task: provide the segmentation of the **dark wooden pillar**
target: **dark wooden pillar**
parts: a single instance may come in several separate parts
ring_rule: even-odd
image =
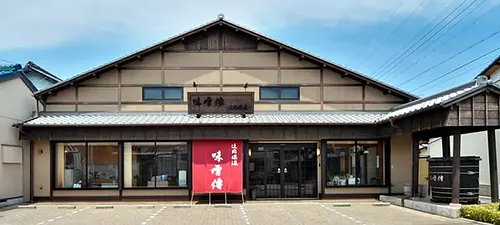
[[[489,162],[490,178],[491,200],[491,201],[495,203],[498,202],[498,179],[497,162],[496,145],[496,141],[495,130],[493,129],[488,129],[487,133],[488,135],[488,152]]]
[[[411,196],[414,197],[418,197],[418,190],[419,162],[419,152],[420,154],[419,147],[419,143],[420,139],[417,135],[413,134],[412,137],[412,150],[411,148],[412,154],[412,184],[411,189],[412,187],[412,192]]]
[[[449,158],[450,156],[450,137],[447,135],[441,137],[442,141],[442,156],[445,158]]]
[[[453,155],[452,182],[452,203],[457,204],[459,204],[460,196],[460,173],[461,141],[461,134],[460,130],[457,130],[453,132]]]
[[[392,190],[391,171],[391,141],[390,139],[386,139],[384,142],[384,153],[382,158],[384,159],[385,167],[385,174],[384,179],[385,177],[385,183],[388,187],[388,194],[390,195],[392,194]]]

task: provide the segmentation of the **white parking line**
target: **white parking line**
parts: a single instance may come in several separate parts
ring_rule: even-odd
[[[140,224],[143,225],[145,225],[149,223],[151,221],[156,217],[162,213],[162,212],[168,207],[164,206],[163,207],[159,209],[156,211],[144,221]]]
[[[247,225],[251,223],[250,222],[245,209],[242,204],[241,206],[240,204],[240,210],[244,220]]]
[[[353,217],[350,217],[334,209],[327,207],[323,205],[320,205],[324,208],[332,212],[336,212],[334,213],[341,215],[343,217],[347,217],[349,219],[354,221],[355,220],[356,224],[357,223],[364,225],[367,225],[361,222],[362,221],[357,220],[356,221]]]
[[[55,217],[55,218],[48,219],[46,222],[49,223],[59,219],[62,219],[64,217],[68,217],[75,214],[79,212],[81,212],[90,208],[91,207],[88,207],[78,210],[73,211],[70,215],[70,213],[66,213],[65,215]],[[37,223],[37,225],[42,225],[46,223],[44,222],[39,222],[41,223]]]

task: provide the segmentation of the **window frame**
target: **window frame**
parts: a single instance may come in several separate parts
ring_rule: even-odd
[[[155,155],[157,151],[157,147],[156,147],[158,142],[163,143],[168,142],[177,143],[179,142],[186,143],[187,162],[187,166],[186,170],[187,172],[186,183],[186,187],[180,186],[179,186],[156,187],[156,179],[155,182],[155,187],[146,187],[142,186],[134,187],[126,187],[124,184],[125,179],[120,179],[120,183],[122,187],[123,190],[150,190],[173,189],[188,189],[191,184],[192,175],[191,172],[192,171],[191,154],[192,149],[191,148],[191,141],[175,140],[161,141],[163,140],[155,140],[151,141],[145,140],[134,140],[130,141],[120,141],[120,142],[122,146],[121,153],[124,157],[125,153],[125,143],[144,142],[153,142],[155,146]],[[122,176],[124,176],[124,162],[122,159]]]
[[[390,188],[391,186],[390,181],[391,179],[387,177],[390,175],[390,165],[388,168],[388,161],[390,164],[390,149],[388,152],[386,145],[389,139],[379,138],[350,138],[348,139],[322,139],[322,145],[321,158],[323,166],[322,167],[322,178],[325,188],[360,188],[371,187]],[[343,186],[339,186],[329,185],[327,179],[327,166],[328,142],[334,141],[353,141],[355,146],[358,145],[358,141],[376,141],[381,144],[381,148],[382,156],[379,160],[381,161],[379,165],[383,170],[383,184],[376,185],[370,184],[347,185]],[[357,158],[355,159],[356,165],[355,164],[356,169],[361,168],[361,160]],[[355,178],[358,179],[357,175]]]
[[[298,86],[286,85],[288,86],[263,86],[259,87],[259,100],[262,101],[300,101],[300,86],[296,85]],[[279,93],[278,92],[279,97],[277,98],[263,98],[263,97],[262,93],[263,89],[277,89]],[[284,98],[280,97],[282,96],[283,89],[293,89],[297,91],[297,97],[295,98]]]
[[[169,101],[174,102],[183,101],[184,99],[184,87],[174,86],[146,86],[142,87],[142,100],[145,101]],[[161,91],[161,98],[159,99],[151,98],[147,98],[145,95],[145,93],[147,89],[153,90],[158,89]],[[165,95],[167,89],[171,89],[180,90],[180,94],[181,92],[180,98],[166,98]]]
[[[50,176],[50,194],[52,197],[53,191],[64,190],[64,191],[73,190],[78,191],[87,190],[120,190],[120,186],[123,186],[121,177],[120,170],[123,170],[123,163],[120,162],[120,154],[123,154],[123,141],[109,140],[94,140],[90,141],[82,140],[75,141],[75,140],[66,141],[63,140],[51,141],[50,145],[51,151],[51,158],[50,156],[51,161],[50,165],[51,169]],[[85,143],[85,149],[86,153],[85,157],[89,157],[88,156],[89,143],[117,143],[118,151],[118,169],[119,167],[118,176],[118,187],[112,188],[95,188],[91,187],[73,188],[65,188],[57,187],[57,144],[61,143]],[[84,176],[88,176],[88,168],[86,168]]]
[[[151,142],[147,140],[77,140],[50,140],[50,149],[51,153],[50,160],[50,194],[51,198],[54,192],[55,191],[76,191],[99,190],[156,190],[169,189],[178,190],[180,189],[185,190],[189,189],[192,184],[192,163],[190,163],[192,159],[192,141],[188,140],[158,140],[152,142],[185,142],[187,145],[187,158],[188,162],[187,169],[187,183],[186,187],[177,186],[165,187],[125,187],[123,178],[124,174],[124,143],[139,142]],[[89,142],[95,143],[102,142],[111,142],[118,143],[118,167],[119,165],[118,184],[119,184],[118,188],[59,188],[55,185],[57,185],[57,176],[56,178],[57,170],[56,160],[57,154],[57,143],[85,143],[87,149]]]

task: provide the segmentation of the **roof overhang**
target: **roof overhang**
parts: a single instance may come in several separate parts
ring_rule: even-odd
[[[26,127],[84,127],[104,126],[108,127],[129,126],[241,126],[272,125],[316,125],[320,126],[327,125],[372,125],[377,118],[385,114],[385,112],[344,112],[280,112],[258,113],[246,115],[232,114],[211,114],[201,115],[198,119],[197,115],[182,113],[150,112],[116,112],[102,113],[104,112],[92,113],[77,112],[69,113],[49,113],[43,114],[38,117],[28,120],[16,125]]]

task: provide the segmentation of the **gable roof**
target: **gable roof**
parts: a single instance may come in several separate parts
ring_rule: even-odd
[[[20,78],[33,93],[41,89],[46,87],[48,85],[41,85],[42,79],[47,84],[52,85],[56,83],[63,81],[56,76],[48,72],[34,63],[30,61],[23,67],[19,64],[17,64],[10,66],[13,70],[6,72],[0,74],[0,83],[8,81],[13,79]],[[35,81],[35,76],[41,78],[36,80]]]
[[[474,80],[465,84],[444,91],[424,98],[395,107],[388,113],[376,120],[377,123],[381,123],[396,119],[402,118],[419,113],[427,111],[432,109],[441,107],[442,108],[448,107],[456,103],[486,90],[492,90],[500,94],[500,86],[492,80],[488,80],[487,76],[479,76]]]
[[[225,26],[255,37],[257,39],[272,45],[280,49],[296,55],[304,60],[308,60],[326,68],[334,70],[339,72],[345,76],[360,80],[365,83],[381,89],[387,93],[391,93],[407,99],[411,101],[419,98],[412,94],[377,80],[372,79],[367,76],[353,70],[318,57],[304,51],[278,41],[256,32],[252,31],[234,23],[224,19],[223,17],[219,17],[218,19],[196,28],[175,36],[165,41],[153,45],[135,52],[129,55],[97,67],[72,77],[51,87],[39,91],[35,93],[35,96],[45,95],[65,87],[73,85],[76,82],[84,80],[99,73],[118,67],[122,64],[136,59],[141,56],[157,50],[162,50],[168,46],[178,42],[189,36],[205,31],[210,28],[217,26]]]

